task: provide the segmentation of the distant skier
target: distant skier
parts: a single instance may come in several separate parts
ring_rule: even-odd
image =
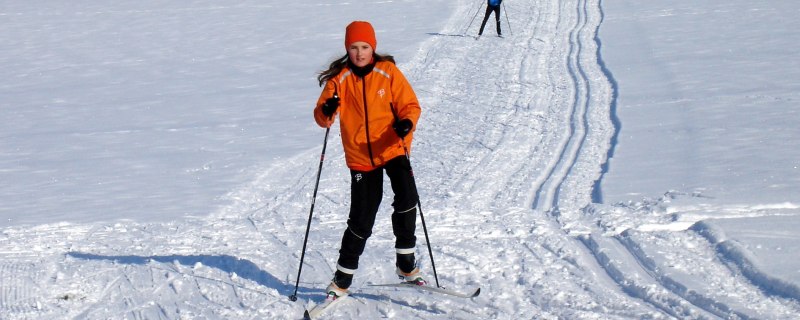
[[[500,7],[503,0],[487,0],[487,6],[484,18],[481,25],[478,36],[481,36],[484,30],[484,28],[492,12],[495,14],[496,26],[497,35],[502,37],[500,18]]]
[[[329,300],[346,295],[367,240],[370,236],[383,195],[383,175],[385,171],[390,180],[394,195],[392,221],[393,232],[396,238],[396,273],[404,280],[422,285],[426,282],[416,264],[414,255],[416,243],[415,230],[418,196],[410,163],[405,153],[406,148],[410,148],[413,137],[414,126],[418,121],[421,109],[414,91],[390,55],[380,55],[375,52],[377,43],[374,30],[371,24],[365,21],[355,21],[347,25],[344,44],[347,54],[331,63],[328,69],[321,72],[318,78],[319,84],[324,87],[314,110],[315,120],[320,127],[330,127],[338,114],[345,157],[351,176],[351,200],[347,227],[343,234],[336,270],[332,281],[326,290]]]

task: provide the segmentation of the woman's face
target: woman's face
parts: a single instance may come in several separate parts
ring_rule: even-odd
[[[351,44],[348,49],[348,53],[350,61],[357,67],[363,67],[369,64],[372,60],[373,52],[373,48],[367,43],[362,41],[358,41]]]

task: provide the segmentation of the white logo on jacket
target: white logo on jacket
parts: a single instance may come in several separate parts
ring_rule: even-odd
[[[385,94],[385,90],[383,89],[379,89],[381,90],[377,90],[379,91],[377,92],[380,97],[381,97],[382,99]]]

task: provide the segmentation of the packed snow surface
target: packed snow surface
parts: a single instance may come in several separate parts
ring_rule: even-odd
[[[393,53],[424,107],[411,152],[429,243],[419,218],[417,258],[429,281],[455,290],[482,289],[478,298],[464,299],[411,290],[368,286],[396,282],[388,192],[347,300],[324,319],[793,319],[800,313],[800,155],[799,96],[800,3],[785,1],[665,2],[609,0],[506,0],[502,12],[503,38],[495,36],[492,16],[482,37],[475,37],[486,7],[483,0],[223,1],[7,1],[0,8],[0,119],[0,319],[300,319],[304,309],[324,300],[323,289],[332,277],[349,205],[349,180],[336,125],[330,130],[313,215],[310,211],[325,131],[312,122],[311,110],[320,90],[314,76],[343,53],[344,26],[352,20],[370,20],[376,27],[379,53]],[[308,217],[311,225],[296,301],[292,301]]]

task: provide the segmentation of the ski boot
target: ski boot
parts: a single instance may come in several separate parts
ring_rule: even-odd
[[[423,278],[420,269],[416,267],[410,272],[404,272],[399,267],[396,269],[396,273],[400,279],[406,283],[415,284],[413,285],[423,286],[427,285],[427,281]]]
[[[349,293],[348,289],[352,281],[353,275],[342,272],[337,270],[332,281],[328,286],[325,291],[327,295],[326,300],[335,300],[342,297],[347,296]]]

